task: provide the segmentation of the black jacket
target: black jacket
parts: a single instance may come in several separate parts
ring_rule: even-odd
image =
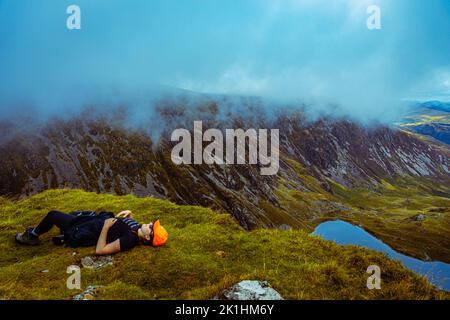
[[[114,214],[110,212],[101,212],[98,214],[93,211],[79,211],[69,213],[77,218],[72,222],[70,226],[63,231],[65,245],[73,248],[78,247],[86,247],[96,245],[97,242],[102,230],[105,220],[109,218],[114,218]]]

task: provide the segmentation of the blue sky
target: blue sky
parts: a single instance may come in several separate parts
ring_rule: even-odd
[[[397,115],[402,99],[422,97],[433,98],[448,96],[450,92],[450,1],[446,0],[278,0],[76,0],[0,0],[0,110],[6,115],[16,103],[37,105],[42,110],[60,110],[69,105],[80,105],[100,96],[107,100],[110,95],[145,91],[156,84],[160,84],[203,92],[267,96],[271,98],[309,102],[319,109],[330,103],[339,104],[345,112],[360,118],[383,119]],[[79,4],[82,14],[82,30],[69,31],[66,27],[66,8],[71,4]],[[382,29],[375,31],[366,29],[367,9],[368,4],[377,4],[381,7]]]

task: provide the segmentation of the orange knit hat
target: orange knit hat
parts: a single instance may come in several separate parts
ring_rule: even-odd
[[[152,245],[155,246],[161,246],[165,244],[168,238],[168,233],[163,226],[160,225],[160,221],[159,219],[155,221],[153,225],[153,236]]]

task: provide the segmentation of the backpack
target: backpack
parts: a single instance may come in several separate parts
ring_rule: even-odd
[[[109,218],[113,218],[114,214],[110,212],[102,212],[98,214],[92,211],[82,211],[78,212],[73,212],[69,214],[76,216],[76,218],[69,227],[65,229],[63,234],[64,238],[64,243],[68,246],[73,248],[80,247],[85,247],[92,246],[96,245],[104,224],[104,221]]]

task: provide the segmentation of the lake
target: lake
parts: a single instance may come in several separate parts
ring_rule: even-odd
[[[437,261],[427,262],[411,257],[398,252],[360,227],[351,224],[340,220],[324,222],[317,226],[313,234],[318,235],[327,240],[330,240],[342,245],[351,244],[361,246],[385,253],[392,259],[399,260],[408,268],[419,274],[426,276],[429,281],[441,289],[450,291],[450,264]]]

